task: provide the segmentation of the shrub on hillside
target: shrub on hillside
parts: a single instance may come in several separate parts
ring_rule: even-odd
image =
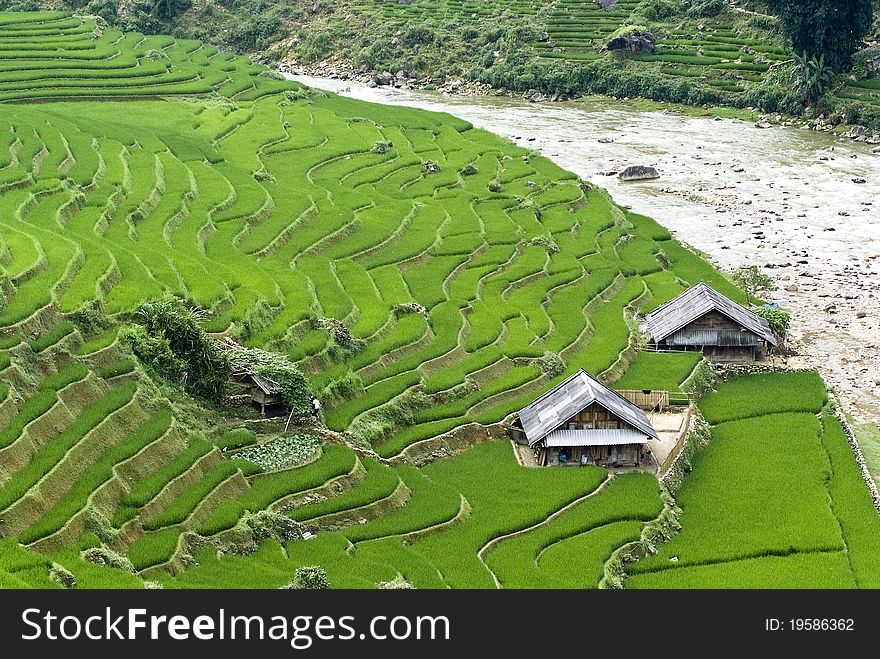
[[[84,336],[98,333],[111,327],[111,321],[104,313],[101,303],[97,301],[91,301],[76,311],[69,315],[69,319]]]
[[[201,325],[206,315],[199,309],[185,304],[173,297],[143,303],[134,314],[135,326],[123,331],[122,336],[131,347],[133,352],[143,363],[168,380],[181,384],[188,392],[214,400],[222,399],[230,372],[229,360],[219,348],[216,341],[205,332]]]
[[[392,590],[399,589],[414,589],[415,587],[401,575],[398,574],[392,581],[383,581],[377,583],[377,589],[388,589]]]
[[[675,0],[648,0],[647,2],[643,2],[639,9],[644,17],[650,22],[662,21],[681,14],[683,10],[681,3]]]
[[[319,566],[305,566],[297,568],[294,579],[281,589],[308,589],[312,590],[325,589],[330,589],[330,587],[325,570]]]
[[[132,574],[136,574],[136,569],[129,559],[106,547],[92,547],[81,552],[81,558],[86,561],[108,567],[119,569]]]
[[[53,563],[49,571],[49,575],[50,579],[64,588],[69,589],[75,588],[77,584],[76,578],[73,574],[60,564]]]
[[[299,524],[288,516],[266,510],[262,510],[255,513],[247,513],[242,520],[251,531],[257,544],[269,539],[273,539],[283,542],[302,538],[302,530]]]
[[[692,1],[687,11],[687,15],[692,17],[699,18],[713,17],[718,15],[726,9],[728,3],[724,0],[692,0]]]

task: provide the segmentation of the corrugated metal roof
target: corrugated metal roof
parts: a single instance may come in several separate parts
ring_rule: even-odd
[[[580,446],[605,446],[639,444],[645,443],[649,438],[645,434],[634,429],[600,429],[596,430],[570,429],[558,429],[546,436],[546,446],[551,447]]]
[[[598,381],[583,370],[579,370],[531,404],[519,411],[518,415],[529,444],[533,445],[558,428],[578,412],[595,402],[644,434],[657,438],[656,433],[644,411]]]
[[[265,394],[275,394],[280,392],[280,385],[276,382],[270,379],[255,375],[250,375],[255,385],[259,387]]]
[[[759,345],[759,337],[750,331],[722,329],[692,329],[685,327],[666,338],[665,343],[670,346],[742,346],[751,347]]]
[[[655,344],[661,341],[700,317],[712,310],[718,311],[743,327],[775,346],[776,340],[767,321],[716,291],[702,281],[685,291],[674,299],[659,307],[645,317],[645,330]]]

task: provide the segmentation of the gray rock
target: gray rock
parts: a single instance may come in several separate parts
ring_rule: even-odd
[[[867,134],[867,130],[864,126],[856,125],[851,128],[847,136],[852,139],[864,138]]]
[[[638,165],[630,165],[618,174],[620,181],[631,181],[650,180],[659,178],[660,176],[656,169],[652,166]]]
[[[654,53],[656,49],[656,39],[651,33],[645,30],[632,29],[620,35],[613,37],[607,42],[606,47],[609,51],[627,51],[635,53]]]

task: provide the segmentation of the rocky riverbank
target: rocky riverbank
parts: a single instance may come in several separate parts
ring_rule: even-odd
[[[402,69],[394,73],[386,71],[382,72],[368,71],[364,67],[358,68],[345,60],[327,60],[313,64],[303,65],[290,61],[282,61],[277,69],[283,74],[324,78],[331,80],[348,81],[365,85],[369,88],[385,87],[403,90],[424,90],[466,96],[483,96],[494,92],[493,88],[488,84],[459,79],[449,80],[429,77],[425,78],[415,78]]]

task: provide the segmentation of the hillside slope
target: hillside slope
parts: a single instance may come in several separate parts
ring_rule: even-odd
[[[661,304],[700,279],[741,300],[745,297],[714,268],[649,218],[633,214],[546,159],[447,115],[373,105],[308,90],[198,42],[118,32],[65,13],[0,14],[0,135],[0,512],[0,585],[52,587],[75,579],[79,587],[140,585],[274,587],[289,582],[296,566],[320,563],[337,586],[370,587],[402,574],[418,587],[597,586],[610,553],[638,536],[663,508],[660,486],[650,473],[613,477],[599,468],[545,470],[520,467],[507,441],[495,441],[510,413],[578,368],[635,388],[680,387],[696,366],[692,355],[641,353],[630,328],[632,312]],[[208,326],[248,345],[274,349],[300,365],[325,404],[327,429],[304,428],[291,437],[231,405],[196,400],[134,359],[124,337],[139,304],[169,294],[204,308]],[[229,425],[269,431],[226,434]],[[572,560],[585,568],[575,575],[564,569]],[[319,534],[311,541],[298,540],[304,528]]]

